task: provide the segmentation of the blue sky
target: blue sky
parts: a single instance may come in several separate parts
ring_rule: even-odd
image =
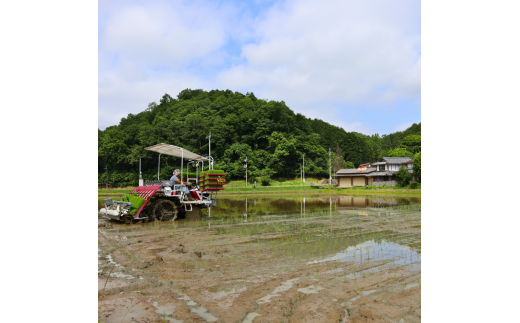
[[[283,101],[294,111],[311,118],[318,118],[353,132],[386,134],[403,129],[421,120],[421,14],[420,1],[402,0],[352,1],[348,0],[250,1],[111,1],[99,0],[98,69],[98,98],[99,102],[98,125],[100,129],[117,124],[123,116],[143,111],[151,101],[158,101],[165,92],[175,97],[184,88],[219,89],[254,93],[260,99]]]

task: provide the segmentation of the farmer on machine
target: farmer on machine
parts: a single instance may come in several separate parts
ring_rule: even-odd
[[[173,173],[173,176],[169,179],[172,181],[178,184],[185,184],[189,186],[193,185],[189,182],[181,182],[178,177],[180,176],[180,171],[179,169],[175,169]],[[191,197],[189,190],[187,187],[181,187],[181,190],[185,193],[188,200],[193,200]]]

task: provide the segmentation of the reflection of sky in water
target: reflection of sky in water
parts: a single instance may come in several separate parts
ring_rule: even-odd
[[[396,243],[383,240],[379,244],[373,240],[369,240],[354,246],[348,247],[342,251],[330,256],[325,257],[322,259],[311,261],[306,264],[310,264],[321,263],[327,261],[338,261],[342,262],[353,261],[360,263],[371,261],[388,260],[392,260],[391,265],[399,266],[410,265],[410,270],[420,270],[421,254],[407,245],[403,245]],[[384,266],[388,267],[389,263]]]

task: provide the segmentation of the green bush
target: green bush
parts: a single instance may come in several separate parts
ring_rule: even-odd
[[[410,183],[410,188],[413,189],[417,189],[419,187],[418,182],[417,182],[413,181],[415,182]]]
[[[401,188],[403,188],[407,186],[412,178],[412,174],[409,173],[407,169],[403,166],[401,166],[399,170],[398,170],[396,174],[397,186]]]
[[[261,178],[260,176],[260,181],[262,186],[270,186],[271,182],[271,180],[269,176],[262,176]]]

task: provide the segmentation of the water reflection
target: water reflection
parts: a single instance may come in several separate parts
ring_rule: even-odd
[[[325,212],[336,215],[338,211],[355,208],[384,208],[421,203],[421,197],[374,197],[342,196],[335,195],[331,196],[293,197],[278,197],[274,196],[254,198],[256,197],[231,197],[219,196],[216,207],[204,210],[204,215],[214,217],[231,215],[236,216],[243,216],[244,220],[251,216],[262,215],[291,214],[300,214],[303,219],[307,214],[317,212]],[[98,197],[98,209],[102,208],[103,199]]]
[[[219,198],[217,207],[211,209],[211,216],[238,215],[243,215],[246,220],[248,216],[263,215],[288,214],[300,214],[303,219],[307,213],[322,212],[326,212],[332,214],[342,210],[356,208],[386,208],[401,205],[420,204],[421,200],[417,197],[372,198],[352,196],[320,196],[316,197],[285,197],[275,198],[271,197],[261,198],[243,198],[235,197],[231,198],[221,197]]]

